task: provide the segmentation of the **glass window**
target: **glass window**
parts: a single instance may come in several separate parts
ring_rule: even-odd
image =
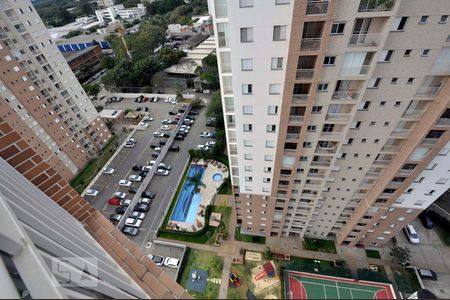
[[[271,59],[271,69],[274,70],[281,70],[283,66],[283,58],[281,57],[275,57]]]
[[[242,28],[240,29],[241,43],[246,43],[253,42],[253,28],[251,27],[247,27],[249,28]]]

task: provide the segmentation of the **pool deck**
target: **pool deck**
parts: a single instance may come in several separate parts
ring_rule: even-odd
[[[219,162],[215,160],[207,159],[206,162],[203,160],[193,161],[191,165],[204,165],[205,168],[202,180],[205,186],[199,186],[201,197],[201,201],[198,207],[196,215],[196,219],[194,224],[186,222],[174,221],[170,220],[167,226],[170,229],[175,229],[180,231],[193,232],[198,231],[204,227],[205,219],[205,210],[217,193],[217,189],[229,175],[229,172],[226,166]],[[223,176],[220,181],[214,181],[212,177],[216,173],[221,173]]]

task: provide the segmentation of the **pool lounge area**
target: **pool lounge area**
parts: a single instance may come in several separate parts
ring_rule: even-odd
[[[226,166],[219,162],[214,160],[201,160],[191,163],[186,177],[182,184],[181,188],[169,221],[166,227],[168,229],[192,232],[202,229],[205,224],[205,210],[215,196],[218,188],[228,176],[228,171]],[[195,184],[188,179],[193,177],[198,177],[204,185],[200,184]]]

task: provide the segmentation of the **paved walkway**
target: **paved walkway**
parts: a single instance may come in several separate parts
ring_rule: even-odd
[[[229,278],[229,274],[231,266],[231,261],[232,261],[231,257],[225,257],[224,259],[224,263],[223,265],[221,281],[219,293],[219,299],[227,299],[227,295]]]

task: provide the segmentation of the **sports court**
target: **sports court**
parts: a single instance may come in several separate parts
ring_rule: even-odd
[[[285,273],[285,298],[288,299],[395,299],[395,294],[392,285],[384,283],[379,283],[364,281],[359,281],[351,279],[322,275],[286,270]]]

